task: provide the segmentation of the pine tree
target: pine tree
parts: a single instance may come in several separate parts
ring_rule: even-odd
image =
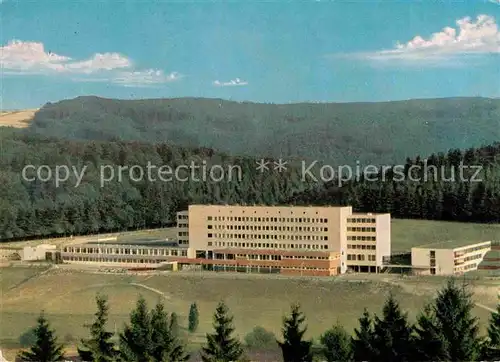
[[[500,304],[499,302],[496,312],[492,313],[490,321],[488,328],[488,339],[485,358],[492,361],[496,361],[500,360]]]
[[[431,306],[426,304],[421,314],[417,318],[417,322],[414,329],[415,333],[413,340],[414,350],[416,360],[420,361],[430,361],[430,360],[438,362],[443,361],[449,361],[447,343],[437,322],[435,314]]]
[[[373,332],[372,345],[374,352],[374,357],[377,361],[392,362],[399,362],[408,361],[412,353],[412,328],[409,324],[407,318],[407,314],[402,312],[398,303],[391,294],[386,301],[383,310],[383,314],[382,318],[375,316]]]
[[[120,341],[120,354],[123,361],[138,362],[150,362],[151,338],[151,333],[152,335],[150,316],[147,308],[147,304],[144,298],[140,295],[135,308],[130,315],[130,325],[126,325],[119,337]]]
[[[172,312],[170,316],[169,324],[169,328],[172,338],[172,345],[169,354],[172,362],[180,361],[184,361],[189,359],[189,355],[186,353],[185,348],[180,331],[177,314]]]
[[[95,314],[95,321],[91,325],[87,325],[90,331],[90,339],[82,340],[82,348],[78,348],[78,353],[83,361],[94,362],[113,362],[117,355],[117,352],[115,348],[114,343],[110,341],[114,333],[106,331],[105,327],[108,320],[108,316],[109,308],[106,296],[96,295],[97,312]]]
[[[186,361],[190,358],[185,352],[183,344],[179,341],[176,330],[171,329],[171,319],[166,311],[165,311],[163,303],[159,302],[151,312],[151,353],[151,360],[154,362],[171,362]]]
[[[230,336],[234,333],[233,321],[233,317],[229,315],[228,307],[222,302],[220,302],[217,307],[213,319],[214,319],[213,326],[215,333],[206,335],[207,343],[202,349],[201,354],[202,360],[205,362],[225,362],[238,361],[243,353],[242,345],[239,340]]]
[[[323,347],[323,354],[327,362],[348,362],[353,361],[352,341],[351,337],[341,325],[337,324],[327,331],[321,336],[320,341]]]
[[[28,351],[24,351],[19,354],[20,361],[33,362],[50,362],[63,361],[64,359],[63,345],[57,343],[57,338],[54,331],[50,327],[48,320],[44,316],[43,311],[37,319],[37,325],[33,331],[36,338],[35,342]]]
[[[369,312],[365,309],[362,316],[359,319],[359,328],[355,330],[355,336],[352,342],[354,354],[354,359],[357,361],[366,361],[370,360],[373,356],[374,352],[372,345],[373,341],[373,323],[372,318]]]
[[[198,310],[197,305],[196,303],[192,303],[190,307],[189,313],[188,324],[188,329],[190,333],[194,333],[197,329],[199,322],[199,314]]]
[[[304,335],[307,329],[307,326],[302,327],[305,321],[305,317],[300,310],[300,306],[297,304],[291,305],[291,312],[289,316],[284,318],[282,331],[283,335],[283,342],[277,341],[282,351],[283,358],[284,362],[311,362],[313,357],[311,349],[313,342],[304,339]]]
[[[471,294],[466,289],[465,284],[461,287],[457,286],[454,279],[449,279],[446,285],[438,294],[432,306],[432,318],[426,318],[419,323],[417,331],[416,349],[422,353],[429,355],[436,352],[443,359],[454,361],[475,361],[480,357],[481,347],[481,341],[478,335],[479,328],[477,318],[472,316],[472,311],[474,307]]]

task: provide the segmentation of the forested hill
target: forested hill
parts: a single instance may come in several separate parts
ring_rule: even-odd
[[[27,132],[66,139],[93,140],[132,140],[154,143],[165,142],[186,147],[208,147],[234,155],[281,157],[291,157],[309,160],[318,160],[336,165],[356,163],[387,164],[401,163],[406,158],[459,148],[477,147],[500,140],[500,100],[483,98],[459,98],[416,100],[374,103],[309,103],[278,105],[195,98],[144,100],[116,100],[93,97],[80,97],[45,105],[35,116],[33,123]]]
[[[300,169],[291,167],[281,173],[272,169],[272,162],[265,174],[256,169],[256,160],[248,157],[233,157],[205,148],[194,149],[168,145],[121,141],[111,142],[65,140],[24,135],[20,130],[2,128],[0,134],[0,241],[12,239],[98,233],[140,228],[168,226],[175,222],[175,213],[194,203],[221,204],[280,204],[297,192],[312,187],[313,181],[302,181]],[[55,179],[56,167],[59,167],[60,182]],[[23,169],[28,165],[34,166],[26,170],[23,176]],[[61,169],[64,165],[68,167],[68,173]]]
[[[419,157],[407,160],[401,165],[372,174],[374,170],[362,169],[359,179],[354,178],[340,185],[338,181],[325,183],[312,190],[298,193],[288,201],[297,204],[333,205],[352,205],[355,210],[369,212],[390,212],[393,217],[471,222],[483,222],[500,223],[500,142],[489,146],[464,151],[451,149],[447,154],[433,154],[424,160]]]
[[[117,231],[126,229],[167,226],[175,221],[175,213],[193,203],[220,204],[280,204],[353,205],[356,211],[392,212],[394,217],[485,222],[500,222],[500,144],[464,151],[457,150],[430,156],[426,164],[440,169],[436,179],[422,168],[408,177],[410,167],[415,165],[424,166],[421,159],[408,160],[404,168],[375,181],[350,181],[340,188],[309,177],[302,168],[291,165],[283,172],[274,171],[272,161],[265,173],[257,169],[256,159],[248,157],[235,157],[204,148],[188,148],[177,146],[126,141],[76,141],[25,135],[22,130],[3,128],[0,137],[0,241],[21,238]],[[160,178],[159,167],[168,166],[172,171],[193,164],[197,166],[195,173],[187,170],[175,175],[170,172]],[[57,184],[54,175],[57,166],[69,166],[68,177]],[[465,169],[463,179],[459,177],[458,167],[462,164],[482,167],[481,173],[475,176],[476,168]],[[22,174],[26,165],[45,166],[37,176],[34,168]],[[455,178],[450,177],[451,169],[455,169]],[[53,174],[49,178],[47,166]],[[150,168],[148,163],[157,167]]]

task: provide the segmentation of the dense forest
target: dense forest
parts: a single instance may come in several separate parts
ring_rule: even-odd
[[[175,219],[175,212],[184,209],[191,203],[238,204],[282,204],[351,205],[358,211],[391,212],[395,217],[408,218],[486,222],[500,222],[500,144],[465,151],[453,150],[446,154],[431,155],[427,160],[427,178],[422,159],[407,160],[404,170],[408,174],[412,165],[421,165],[420,171],[412,176],[413,182],[408,176],[398,179],[388,171],[376,181],[352,180],[339,187],[337,182],[320,183],[303,176],[301,166],[291,166],[283,173],[271,169],[263,173],[256,169],[256,159],[230,156],[205,148],[192,149],[169,145],[119,141],[109,142],[65,140],[26,135],[21,132],[4,128],[0,137],[0,238],[4,240],[55,235],[85,234],[171,225]],[[102,167],[139,166],[145,168],[148,162],[156,166],[168,165],[174,168],[181,165],[195,164],[238,166],[242,172],[220,181],[198,174],[185,180],[163,181],[157,178],[150,179],[125,172],[120,180],[116,173],[113,179],[101,184]],[[32,181],[23,180],[22,171],[26,165],[49,165],[53,172],[57,165],[66,165],[81,171],[85,167],[80,183],[74,174],[58,185],[54,179],[44,182],[36,178]],[[476,169],[463,169],[464,182],[458,179],[451,181],[451,169],[462,165],[482,165],[482,171],[476,176]],[[430,170],[432,165],[445,170],[445,180],[438,171],[436,180]],[[37,176],[33,171],[25,175],[31,178]],[[460,178],[457,170],[455,177]]]
[[[391,212],[393,217],[473,222],[500,222],[500,142],[489,146],[464,151],[451,149],[448,153],[433,154],[426,158],[407,159],[405,164],[393,167],[372,175],[361,175],[358,180],[354,178],[340,186],[338,181],[328,182],[314,189],[299,193],[291,198],[290,202],[298,204],[332,205],[352,205],[357,211],[374,212]]]
[[[271,168],[265,173],[256,170],[256,160],[245,157],[233,157],[205,148],[191,149],[169,145],[119,141],[113,142],[75,141],[26,135],[16,130],[3,128],[0,139],[0,239],[4,239],[60,235],[83,234],[139,228],[167,226],[175,222],[175,212],[184,209],[191,203],[242,204],[273,204],[282,203],[296,192],[312,187],[312,182],[302,182],[299,168],[290,168],[281,174]],[[223,167],[221,172],[213,172],[213,179],[208,172],[180,172],[178,180],[174,177],[160,179],[158,175],[151,171],[152,178],[125,171],[121,180],[118,176],[118,167],[138,165],[145,170],[148,163],[159,166],[167,165],[176,170],[179,166],[201,165],[205,162],[207,171],[216,164]],[[40,166],[48,165],[54,173],[56,165],[74,167],[78,174],[86,167],[80,183],[77,176],[70,171],[71,175],[68,180],[57,185],[54,177],[45,182],[37,178],[33,169],[26,173],[27,180],[23,178],[22,171],[26,165]],[[113,168],[116,172],[112,180],[101,184],[101,174],[108,177],[102,167]],[[47,175],[47,171],[41,175],[44,180]]]
[[[473,143],[500,139],[500,100],[476,98],[357,104],[306,104],[284,105],[242,103],[205,99],[184,99],[129,101],[106,100],[94,97],[82,97],[47,105],[38,112],[30,128],[23,130],[2,128],[0,134],[0,240],[83,234],[172,225],[176,213],[193,203],[236,204],[287,204],[352,205],[356,211],[391,212],[394,217],[482,222],[500,222],[500,144],[491,142],[489,146],[451,150],[447,153],[416,152],[413,156],[378,174],[377,180],[362,178],[341,183],[306,177],[300,156],[321,157],[323,164],[330,159],[349,161],[365,156],[382,162],[400,157],[414,150],[442,148],[450,144]],[[161,180],[130,171],[135,164],[144,170],[149,164],[158,167],[167,165],[172,169],[193,164],[198,168],[195,178],[183,173],[184,180]],[[288,159],[287,171],[273,170],[273,158],[268,158],[270,170],[262,172],[256,168],[259,154],[274,156],[289,154],[297,157]],[[61,166],[69,167],[68,179],[58,185],[54,177],[48,181],[38,179],[35,171],[38,166],[46,166],[41,177]],[[214,179],[205,171],[219,165],[222,180]],[[103,184],[104,170],[115,175]],[[23,179],[23,170],[28,164],[33,166]],[[117,170],[121,167],[129,168],[123,174]],[[237,169],[229,178],[229,168]],[[482,167],[476,176],[477,166]]]
[[[405,158],[431,154],[456,148],[463,149],[489,144],[500,140],[500,100],[483,98],[458,98],[415,100],[371,103],[306,103],[281,105],[194,98],[143,100],[117,100],[94,97],[79,97],[46,105],[37,113],[29,130],[30,134],[35,134],[68,139],[112,141],[117,140],[172,144],[185,147],[207,147],[236,156],[291,158],[320,161],[336,165],[353,164],[358,161],[364,164],[392,164],[404,162]]]

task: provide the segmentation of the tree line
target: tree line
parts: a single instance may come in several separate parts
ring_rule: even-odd
[[[246,339],[246,345],[268,346],[274,344],[280,347],[283,362],[310,362],[314,361],[341,362],[359,361],[378,362],[456,361],[498,361],[500,357],[500,303],[490,319],[486,336],[480,335],[478,321],[472,314],[473,306],[472,295],[464,285],[459,285],[451,278],[433,300],[423,308],[413,325],[393,295],[389,295],[383,307],[381,315],[371,314],[365,309],[352,336],[338,322],[321,335],[317,343],[305,337],[307,331],[306,318],[298,304],[292,304],[289,315],[283,318],[282,337],[276,340],[273,334],[257,326]],[[94,362],[167,362],[187,361],[190,357],[185,340],[181,336],[176,314],[167,312],[162,302],[158,302],[153,309],[149,310],[146,301],[140,296],[130,316],[130,320],[118,335],[118,341],[113,340],[113,333],[106,329],[109,307],[106,296],[96,295],[97,309],[94,321],[89,327],[89,338],[81,340],[78,352],[83,361]],[[205,362],[215,362],[248,361],[245,351],[245,346],[236,335],[232,316],[225,303],[220,301],[213,316],[213,331],[206,334],[204,344],[199,352],[201,360]],[[42,313],[34,330],[35,340],[32,346],[19,354],[20,360],[30,362],[52,362],[64,360],[64,346],[58,343],[56,334]],[[196,331],[199,317],[196,304],[191,304],[189,316],[189,332]]]
[[[407,159],[403,165],[380,168],[372,174],[364,174],[340,184],[337,180],[323,184],[316,188],[295,194],[289,201],[296,204],[331,205],[352,205],[357,212],[388,212],[397,218],[492,223],[500,223],[500,142],[486,147],[463,151],[455,149],[445,153],[433,154],[426,158]]]
[[[500,222],[500,144],[465,151],[453,150],[445,154],[431,155],[426,161],[420,158],[408,159],[402,170],[404,179],[394,178],[395,169],[387,169],[374,181],[363,178],[346,182],[339,187],[336,181],[322,183],[305,176],[302,167],[291,161],[284,173],[273,169],[273,160],[269,159],[268,171],[257,170],[257,160],[253,158],[231,156],[206,148],[188,148],[172,145],[117,141],[106,142],[65,140],[24,134],[14,130],[2,132],[0,138],[0,241],[102,233],[147,228],[172,226],[175,221],[175,212],[186,209],[189,204],[259,204],[268,205],[293,204],[320,205],[352,205],[356,212],[390,212],[394,217],[471,222]],[[225,169],[236,166],[236,175],[241,169],[241,179],[219,181],[209,178],[204,181],[198,171],[195,178],[185,174],[186,179],[163,182],[155,175],[155,182],[145,176],[141,179],[129,168],[136,165],[146,168],[148,164],[158,167],[167,165],[173,168],[194,164],[198,166],[205,164],[207,169],[218,164]],[[33,169],[26,174],[32,181],[24,179],[22,173],[25,165],[48,166],[53,172],[58,165],[84,172],[82,178],[70,173],[68,180],[57,185],[55,180],[40,181]],[[464,181],[458,179],[458,166],[463,165],[482,166],[478,182],[472,180],[476,169],[464,169]],[[112,168],[116,174],[112,180],[101,186],[101,171],[104,166]],[[120,179],[118,175],[118,167],[128,167]],[[456,171],[455,179],[449,180],[452,170]],[[431,166],[440,169],[435,176]]]

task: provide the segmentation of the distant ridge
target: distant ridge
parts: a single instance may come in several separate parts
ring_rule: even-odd
[[[109,99],[93,96],[83,96],[73,99],[46,104],[36,114],[29,131],[49,136],[73,139],[96,140],[132,140],[155,143],[164,142],[189,147],[208,147],[235,155],[266,156],[314,160],[336,164],[353,164],[357,161],[365,164],[398,163],[408,157],[421,156],[456,148],[464,149],[489,144],[500,140],[500,99],[473,97],[464,97],[382,102],[268,104],[204,98],[188,98],[125,100]]]

